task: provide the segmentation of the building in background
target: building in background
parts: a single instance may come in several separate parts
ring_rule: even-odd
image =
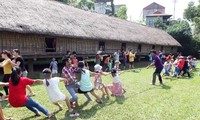
[[[149,5],[143,8],[143,20],[146,21],[146,25],[152,27],[154,27],[154,22],[159,18],[163,23],[168,24],[168,20],[169,22],[170,18],[172,15],[168,14],[165,13],[165,7],[154,2]]]
[[[97,13],[111,15],[112,13],[111,4],[111,0],[94,0],[95,6],[95,10]],[[123,6],[127,6],[123,4],[121,5],[115,5],[115,13],[117,13],[120,7]]]

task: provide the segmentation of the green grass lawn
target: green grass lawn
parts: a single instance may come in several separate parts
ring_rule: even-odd
[[[80,117],[77,118],[77,120],[85,119],[96,120],[184,120],[200,120],[200,76],[197,76],[200,66],[198,66],[198,70],[192,73],[192,79],[188,79],[187,77],[178,79],[166,77],[163,78],[165,86],[159,86],[158,78],[157,81],[158,85],[154,86],[150,85],[152,78],[152,74],[155,69],[149,68],[151,69],[142,68],[140,72],[126,72],[120,76],[124,87],[127,91],[123,97],[110,97],[110,99],[103,98],[104,102],[103,104],[98,104],[92,101],[90,102],[86,102],[86,98],[82,95],[78,94],[79,100],[79,107],[74,110],[80,113]],[[36,94],[33,98],[47,108],[50,112],[54,112],[55,116],[51,120],[70,120],[69,114],[67,111],[67,108],[64,102],[60,102],[66,109],[58,112],[58,108],[49,101],[44,86],[40,85],[35,85],[31,87]],[[6,116],[10,116],[16,120],[42,120],[45,118],[43,114],[41,117],[36,118],[33,116],[34,114],[25,108],[12,108],[6,101],[1,103],[3,107],[3,110]],[[106,84],[111,83],[111,76],[103,77],[103,80]],[[64,87],[64,83],[60,83],[61,90],[69,96],[68,92]],[[97,93],[101,96],[101,91]]]

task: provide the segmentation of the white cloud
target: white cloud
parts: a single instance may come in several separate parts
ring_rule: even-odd
[[[129,21],[131,18],[131,20],[138,21],[142,19],[142,9],[153,2],[155,2],[165,7],[165,13],[168,14],[172,14],[173,16],[174,12],[174,0],[137,0],[137,3],[136,0],[114,0],[115,2],[115,4],[126,4],[128,10],[127,12]],[[188,4],[190,1],[194,1],[197,5],[198,1],[199,0],[175,0],[177,1],[176,4],[175,15],[175,19],[182,18],[183,18],[183,14],[185,8],[186,9]]]

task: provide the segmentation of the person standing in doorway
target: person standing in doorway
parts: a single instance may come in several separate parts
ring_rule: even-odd
[[[163,65],[161,60],[157,54],[156,56],[156,51],[155,50],[151,50],[150,52],[153,58],[153,62],[148,66],[147,65],[147,69],[150,67],[155,65],[156,69],[154,73],[153,74],[152,85],[155,85],[156,81],[156,74],[158,77],[161,85],[163,85],[163,83],[162,78],[160,74],[163,68]]]
[[[53,58],[50,64],[50,67],[49,67],[52,71],[52,76],[57,77],[58,71],[58,63],[55,58]]]

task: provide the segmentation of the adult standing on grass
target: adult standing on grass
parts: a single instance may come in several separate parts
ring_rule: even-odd
[[[123,50],[122,53],[123,59],[123,63],[124,71],[126,69],[127,59],[127,54],[126,50]]]
[[[120,54],[120,50],[118,48],[116,52],[115,51],[113,55],[114,57],[114,62],[117,61],[121,61],[119,60]]]
[[[26,77],[20,77],[22,76],[22,72],[20,68],[18,67],[13,67],[11,77],[9,81],[9,102],[11,106],[16,107],[26,107],[30,110],[35,113],[35,116],[40,116],[38,110],[45,114],[47,118],[50,118],[52,115],[42,106],[37,102],[31,98],[28,98],[26,95],[26,87],[27,85],[31,85],[37,81],[30,79]]]
[[[25,67],[24,59],[20,56],[20,51],[18,49],[14,49],[12,53],[14,57],[14,59],[12,60],[16,65],[17,66],[21,68],[22,70],[22,77],[27,77],[28,72],[27,71]],[[30,86],[28,84],[26,87],[29,92],[28,96],[35,96],[35,92],[34,94]]]
[[[153,74],[152,85],[155,85],[156,79],[156,74],[158,77],[161,85],[163,85],[163,83],[162,78],[160,74],[163,68],[163,65],[161,60],[157,54],[156,56],[156,51],[155,50],[151,50],[150,52],[153,58],[153,62],[148,66],[147,65],[147,70],[150,66],[154,66],[154,64],[156,68],[154,73]]]
[[[135,56],[137,52],[136,51],[133,55],[133,51],[134,50],[130,49],[129,54],[129,69],[134,69],[134,62]]]
[[[2,82],[8,82],[12,72],[12,68],[15,64],[11,61],[11,53],[9,51],[5,50],[4,50],[1,55],[3,56],[1,57],[5,60],[4,61],[0,63],[0,67],[3,67],[3,70],[4,74]],[[3,88],[7,96],[9,94],[8,90],[8,86],[4,86]]]
[[[53,76],[56,77],[57,77],[58,71],[58,63],[55,58],[52,58],[52,60],[49,67],[51,69],[52,73]]]

